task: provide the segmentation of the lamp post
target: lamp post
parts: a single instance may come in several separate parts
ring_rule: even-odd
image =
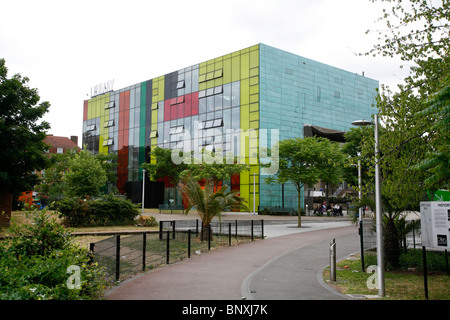
[[[376,216],[377,245],[377,263],[378,267],[377,269],[378,273],[377,277],[378,287],[378,294],[381,298],[385,296],[385,288],[384,265],[384,255],[383,232],[381,200],[380,175],[379,158],[379,145],[378,114],[374,114],[374,122],[369,121],[365,120],[359,120],[352,122],[353,125],[358,126],[374,125],[375,137],[375,194]]]
[[[145,194],[145,175],[146,171],[147,170],[143,169],[143,176],[142,193],[142,214],[144,214],[144,210]]]

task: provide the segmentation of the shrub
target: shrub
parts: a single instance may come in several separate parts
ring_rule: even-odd
[[[67,198],[58,202],[57,208],[66,226],[74,227],[83,226],[95,226],[132,224],[139,213],[138,206],[122,196],[109,194],[97,199],[88,199],[84,200],[75,198]]]
[[[151,216],[145,217],[141,215],[140,215],[137,221],[137,223],[139,226],[146,227],[154,227],[158,226],[158,223],[155,217]]]
[[[45,300],[49,299],[62,300],[96,299],[101,297],[108,286],[106,275],[103,269],[99,268],[97,264],[90,264],[90,258],[88,250],[77,247],[72,240],[68,231],[63,228],[43,210],[42,212],[36,211],[31,214],[33,224],[19,226],[14,223],[10,229],[13,233],[12,239],[0,242],[0,300]],[[71,274],[67,274],[69,266],[78,266],[80,271],[80,288],[71,288],[67,284]]]

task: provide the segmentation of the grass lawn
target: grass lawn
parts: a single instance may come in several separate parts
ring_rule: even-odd
[[[358,254],[347,258],[337,263],[336,280],[335,282],[330,281],[329,267],[323,273],[324,281],[341,293],[370,298],[389,300],[425,300],[424,278],[422,271],[413,270],[391,271],[385,271],[385,288],[386,296],[383,298],[375,297],[378,293],[377,289],[368,289],[367,282],[371,283],[373,278],[373,274],[363,273],[361,269],[361,261]],[[432,272],[428,271],[428,300],[450,300],[450,276],[442,272]]]

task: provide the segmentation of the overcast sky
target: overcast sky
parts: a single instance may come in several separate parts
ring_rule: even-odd
[[[30,86],[38,89],[42,101],[49,101],[51,105],[49,113],[44,118],[52,125],[49,133],[59,136],[78,135],[81,147],[83,101],[89,98],[90,90],[94,85],[114,79],[114,90],[147,80],[257,44],[262,43],[352,72],[361,74],[393,87],[405,77],[407,71],[399,69],[400,60],[388,58],[359,57],[354,53],[367,52],[377,41],[377,32],[366,34],[366,30],[378,30],[386,27],[375,20],[382,15],[382,8],[390,5],[366,0],[234,0],[221,1],[211,0],[118,1],[80,0],[76,1],[22,0],[4,0],[1,5],[0,34],[0,58],[5,58],[10,76],[17,73],[30,78]]]

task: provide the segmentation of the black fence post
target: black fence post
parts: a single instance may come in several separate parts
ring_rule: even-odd
[[[427,267],[426,254],[426,250],[425,246],[422,246],[422,253],[423,267],[424,285],[425,297],[427,301],[428,299],[428,291],[427,274]]]
[[[92,264],[94,261],[94,251],[95,243],[90,243],[89,246],[89,264]]]
[[[176,237],[176,231],[175,233],[176,225],[176,221],[172,221],[171,223],[172,225],[173,239],[177,238]]]
[[[360,251],[361,261],[362,271],[363,273],[365,269],[364,260],[364,249],[363,232],[363,223],[362,218],[359,222],[360,241]]]
[[[210,223],[207,227],[208,237],[208,249],[209,251],[211,246],[211,242],[212,232],[211,225]]]
[[[264,239],[264,221],[265,220],[261,219],[261,238]]]
[[[254,220],[251,220],[251,241],[254,241]]]
[[[120,275],[120,235],[116,235],[116,281],[119,281]]]
[[[448,276],[449,274],[449,269],[448,258],[448,254],[447,249],[445,249],[445,253],[446,267],[446,272]]]
[[[143,235],[143,239],[142,248],[143,246],[142,253],[142,271],[145,271],[146,265],[146,234],[144,231]]]
[[[228,234],[229,238],[229,246],[231,246],[231,223],[229,223],[229,229],[228,227],[229,231],[228,229],[229,236]]]
[[[237,239],[238,235],[238,221],[236,218],[235,223],[235,236]]]
[[[188,233],[188,258],[190,258],[191,250],[191,231],[189,228]]]
[[[163,238],[163,227],[164,221],[161,221],[159,224],[159,240],[162,240]]]
[[[196,219],[196,236],[198,236],[199,230],[199,221],[200,220]]]
[[[170,231],[167,231],[167,235],[166,252],[166,264],[169,264],[170,247]]]

